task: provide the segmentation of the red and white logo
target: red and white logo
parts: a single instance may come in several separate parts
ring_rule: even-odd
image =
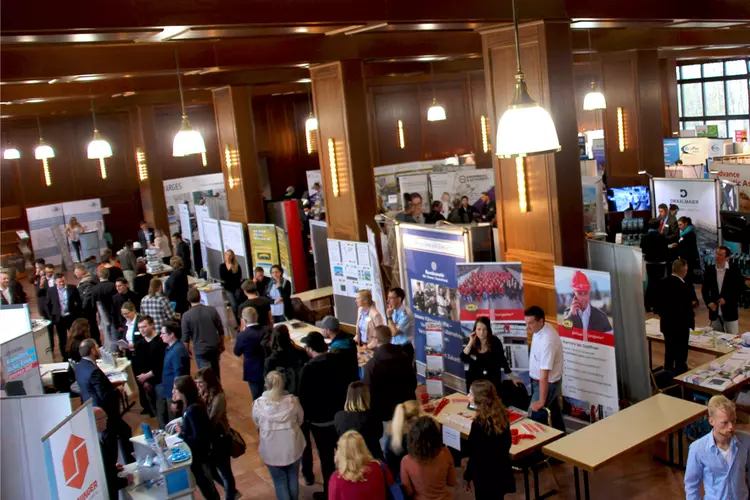
[[[87,448],[85,440],[79,436],[71,435],[62,459],[63,472],[66,485],[73,488],[80,489],[83,485],[89,463]]]

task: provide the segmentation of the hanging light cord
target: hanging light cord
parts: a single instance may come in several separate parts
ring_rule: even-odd
[[[185,107],[183,93],[183,89],[182,85],[180,68],[179,63],[179,55],[177,50],[175,47],[175,55],[177,75],[178,81],[178,85],[180,97],[182,116],[184,119],[186,116]]]
[[[43,141],[41,125],[40,119],[38,114],[36,116],[38,128],[39,136],[40,143],[41,142]]]
[[[433,63],[431,60],[430,64],[431,82],[433,98],[433,102],[436,98],[435,89],[434,72],[434,68]]]
[[[93,122],[94,130],[96,131],[98,130],[97,125],[95,111],[94,104],[94,100],[92,96],[91,101],[91,106]]]
[[[313,115],[313,107],[311,98],[312,90],[312,83],[310,83],[310,89],[308,93],[308,97],[309,111],[310,115]]]
[[[513,19],[514,27],[515,43],[517,63],[517,73],[522,73],[521,64],[520,44],[519,33],[519,29],[517,17],[517,13],[516,4],[515,0],[512,0]]]
[[[588,38],[589,56],[589,62],[590,70],[592,77],[592,82],[594,79],[593,65],[592,54],[591,34],[591,30],[589,28],[587,31]]]

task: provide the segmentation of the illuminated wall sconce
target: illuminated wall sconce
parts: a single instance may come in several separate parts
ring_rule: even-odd
[[[240,182],[238,177],[235,175],[234,171],[239,165],[239,160],[238,155],[236,151],[232,151],[229,145],[225,145],[224,154],[225,162],[227,169],[227,173],[228,185],[231,190],[238,187]]]
[[[305,132],[307,153],[310,154],[314,153],[317,149],[317,142],[318,120],[311,114],[309,118],[305,121]]]
[[[142,148],[136,148],[136,158],[138,174],[140,181],[144,181],[148,179],[148,173],[145,153]]]
[[[518,190],[518,196],[519,208],[521,212],[527,212],[529,211],[527,195],[527,188],[525,166],[525,157],[519,156],[515,158]]]
[[[405,140],[403,123],[402,119],[397,121],[398,135],[398,144],[400,149],[405,149]]]
[[[52,184],[50,172],[49,167],[48,160],[49,159],[46,158],[42,159],[43,165],[43,169],[45,181],[46,186],[51,186]]]
[[[331,177],[331,183],[334,197],[339,197],[340,194],[339,187],[337,171],[337,160],[336,155],[335,142],[333,138],[329,138],[327,143],[328,147],[329,165]]]
[[[100,172],[102,180],[107,179],[107,172],[104,158],[99,158]]]
[[[207,166],[207,158],[205,150],[204,152],[201,152],[201,156],[202,166],[205,167]]]
[[[623,153],[626,149],[625,132],[624,111],[622,107],[617,107],[617,119],[618,135],[618,139],[619,151]]]
[[[488,131],[487,120],[486,116],[482,115],[480,118],[481,132],[482,148],[484,153],[490,152],[490,146],[488,138]]]

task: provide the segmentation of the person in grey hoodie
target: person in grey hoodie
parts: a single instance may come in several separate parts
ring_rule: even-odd
[[[300,427],[304,419],[303,411],[297,397],[285,392],[285,377],[279,371],[270,371],[265,378],[267,390],[253,403],[252,416],[260,434],[259,455],[268,468],[274,484],[277,498],[297,500],[299,496],[299,472],[301,459],[305,446],[305,440]]]

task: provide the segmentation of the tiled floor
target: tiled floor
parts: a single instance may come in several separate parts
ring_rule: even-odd
[[[652,460],[651,455],[665,456],[666,444],[662,441],[622,458],[599,472],[590,475],[591,498],[605,498],[609,500],[626,500],[645,499],[663,500],[684,498],[683,473]],[[252,400],[248,386],[242,379],[242,361],[231,354],[233,342],[228,342],[226,352],[221,359],[221,366],[224,388],[227,394],[230,424],[242,434],[248,445],[247,454],[231,462],[238,486],[245,499],[271,500],[275,498],[273,487],[268,473],[257,452],[257,431],[251,419],[251,406]],[[563,464],[540,472],[541,492],[556,488],[558,493],[554,498],[566,499],[575,497],[571,466]],[[145,419],[139,414],[140,408],[137,404],[125,417],[135,433],[140,433],[140,425]],[[321,478],[316,458],[316,485],[309,487],[301,486],[301,499],[312,499],[312,492],[322,490]],[[504,497],[509,500],[524,499],[522,474],[516,473],[517,493]],[[472,499],[474,494],[464,491],[463,483],[460,479],[454,490],[454,499]],[[696,366],[710,360],[709,356],[690,352],[689,367]],[[740,332],[750,331],[750,311],[741,311]],[[654,343],[654,362],[658,365],[663,359],[663,346]],[[702,326],[707,315],[703,308],[698,311],[698,324]],[[457,477],[462,478],[463,469],[459,469]],[[153,418],[150,423],[155,427],[157,422]],[[31,310],[36,312],[36,305],[32,304]],[[27,290],[28,296],[33,297],[31,290]],[[197,493],[196,498],[203,498]],[[71,283],[75,282],[71,275]]]

